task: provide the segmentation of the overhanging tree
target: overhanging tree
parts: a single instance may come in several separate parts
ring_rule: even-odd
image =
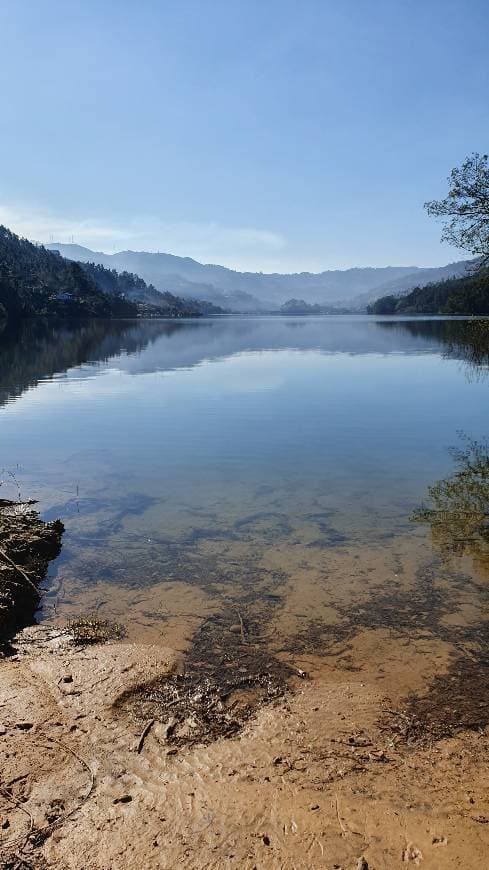
[[[472,153],[461,166],[453,169],[448,179],[450,188],[447,196],[442,200],[435,200],[425,203],[425,207],[430,215],[447,219],[442,234],[442,240],[468,251],[473,255],[481,258],[480,267],[489,265],[489,173],[488,154]]]

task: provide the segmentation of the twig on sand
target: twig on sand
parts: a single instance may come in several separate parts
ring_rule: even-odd
[[[146,737],[151,729],[155,721],[154,717],[153,719],[148,720],[142,732],[137,745],[136,748],[137,753],[140,754],[143,748]]]
[[[237,610],[238,618],[239,618],[241,634],[242,642],[245,643],[246,641],[244,625],[243,620],[241,614],[239,610]]]
[[[31,815],[27,809],[20,805],[18,807],[28,814],[31,819],[31,826],[27,834],[4,843],[0,844],[0,852],[6,852],[19,844],[23,844],[19,847],[23,849],[29,840],[34,843],[40,835],[45,840],[54,828],[60,825],[71,817],[83,806],[90,796],[94,787],[95,781],[95,776],[88,762],[74,750],[62,742],[51,736],[47,736],[48,740],[53,742],[60,746],[63,750],[73,755],[90,774],[90,781],[88,789],[81,801],[71,810],[45,825],[35,827]],[[7,792],[6,797],[16,803]],[[44,746],[43,748],[50,749],[53,747]],[[38,745],[42,747],[42,743]]]
[[[397,716],[403,718],[408,722],[410,723],[411,721],[410,717],[405,713],[401,711],[392,709],[390,708],[384,708],[385,712],[389,713],[395,716]]]
[[[64,820],[70,816],[79,809],[86,801],[89,797],[94,787],[95,781],[95,775],[87,761],[74,750],[66,744],[49,735],[47,739],[59,745],[62,749],[71,754],[77,759],[88,772],[90,776],[90,782],[88,790],[81,802],[77,807],[61,818]]]
[[[342,836],[346,836],[348,832],[347,828],[344,825],[341,819],[339,811],[339,803],[338,796],[339,795],[335,794],[335,806],[337,819],[342,833]]]

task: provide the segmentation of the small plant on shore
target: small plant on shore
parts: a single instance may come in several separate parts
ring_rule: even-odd
[[[73,636],[74,643],[78,645],[86,645],[106,642],[112,640],[118,640],[124,637],[126,632],[124,626],[118,623],[105,619],[101,619],[95,614],[88,615],[79,617],[69,622],[67,627]]]

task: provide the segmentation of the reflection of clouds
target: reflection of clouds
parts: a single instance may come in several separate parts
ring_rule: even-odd
[[[135,352],[119,352],[110,357],[103,365],[133,374],[190,367],[211,359],[228,358],[241,353],[274,350],[315,350],[321,353],[373,354],[438,352],[440,346],[436,336],[431,329],[424,335],[414,335],[400,326],[390,330],[382,329],[383,324],[366,318],[288,318],[262,317],[258,318],[225,318],[177,323],[160,322],[142,323],[134,328],[140,336],[140,344],[144,345],[144,335],[148,336],[148,342]],[[90,375],[90,369],[85,373],[78,370],[77,377]]]
[[[112,324],[106,326],[106,335],[102,330],[98,343],[90,350],[89,361],[68,367],[56,376],[55,383],[63,385],[63,398],[73,397],[85,391],[84,383],[90,380],[90,390],[94,401],[139,390],[121,375],[137,376],[175,373],[200,367],[199,386],[211,393],[262,391],[276,389],[283,383],[287,362],[299,365],[298,354],[344,355],[431,355],[446,351],[447,327],[452,341],[458,333],[467,335],[467,322],[434,320],[398,321],[378,320],[360,317],[304,317],[300,318],[278,317],[223,318],[182,321],[141,321],[130,323],[114,333]],[[42,398],[57,403],[50,376],[34,390],[26,391],[32,402]],[[76,325],[72,333],[62,337],[67,345],[76,340]],[[226,360],[226,366],[218,369],[208,363]],[[261,371],[254,365],[255,359],[260,362]],[[53,341],[59,337],[53,332]],[[266,357],[266,366],[261,365]]]
[[[338,317],[226,317],[183,321],[167,320],[60,322],[51,323],[40,318],[14,327],[10,324],[5,327],[0,344],[0,402],[4,403],[41,382],[55,378],[58,383],[63,380],[78,381],[97,378],[102,372],[125,373],[133,375],[189,369],[211,360],[228,359],[244,354],[271,351],[315,351],[320,354],[434,354],[446,347],[443,320],[390,321],[358,316]],[[451,339],[464,324],[451,321]]]
[[[235,356],[200,361],[196,365],[165,370],[159,369],[132,372],[113,366],[109,367],[72,369],[60,377],[39,382],[35,387],[28,388],[17,402],[6,404],[4,413],[16,414],[20,405],[25,411],[30,407],[46,410],[61,407],[72,400],[76,405],[80,400],[95,403],[115,400],[120,397],[137,399],[142,396],[154,397],[154,378],[165,378],[165,399],[179,398],[186,382],[191,382],[193,393],[200,393],[208,398],[234,394],[258,393],[280,388],[285,384],[285,370],[291,360],[291,351],[273,354],[269,351],[260,353],[241,353]],[[137,379],[133,378],[134,373],[138,375]]]

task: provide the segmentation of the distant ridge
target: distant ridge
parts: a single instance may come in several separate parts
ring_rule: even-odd
[[[359,267],[342,270],[329,270],[318,273],[268,274],[235,271],[220,265],[200,263],[194,259],[170,254],[139,251],[123,251],[112,254],[96,252],[78,245],[54,243],[46,246],[59,251],[67,259],[100,263],[108,268],[135,273],[161,291],[171,292],[185,298],[204,299],[229,310],[238,311],[255,311],[276,309],[292,298],[299,298],[307,303],[361,309],[374,299],[389,294],[401,294],[415,287],[450,277],[461,277],[472,261],[461,261],[441,267],[425,268],[414,266]]]
[[[183,299],[169,293],[161,293],[135,274],[108,269],[102,264],[64,258],[57,249],[48,250],[43,246],[19,237],[6,227],[0,225],[0,320],[17,320],[25,317],[48,316],[71,318],[156,316],[154,317],[190,317],[222,312],[205,302]]]

